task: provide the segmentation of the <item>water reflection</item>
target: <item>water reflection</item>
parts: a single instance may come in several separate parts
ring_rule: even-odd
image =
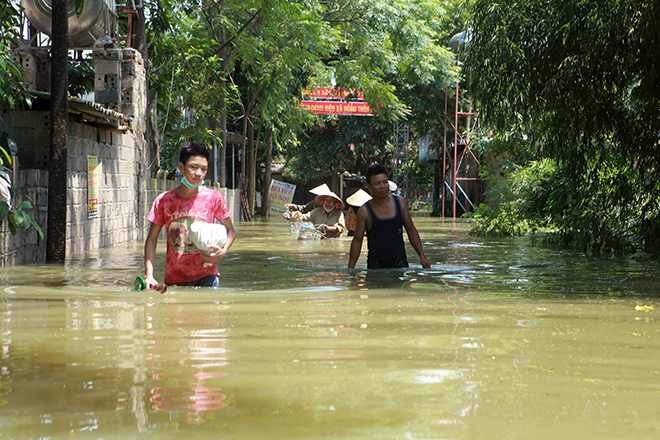
[[[192,304],[184,307],[172,304],[152,304],[147,309],[147,332],[146,363],[150,378],[145,382],[149,390],[149,401],[151,410],[164,413],[170,424],[172,420],[185,424],[202,424],[207,422],[203,412],[219,410],[228,407],[227,396],[220,385],[223,378],[228,375],[226,368],[230,363],[228,343],[232,332],[222,325],[225,314],[230,313],[231,305],[207,304]],[[159,415],[151,418],[160,419]]]
[[[346,270],[348,239],[301,243],[282,233],[281,223],[239,225],[239,239],[220,267],[223,282],[220,289],[173,288],[165,295],[130,291],[133,278],[143,269],[141,243],[92,252],[71,259],[65,265],[27,266],[0,269],[0,423],[2,435],[11,438],[141,438],[394,438],[517,439],[566,438],[652,438],[660,428],[657,416],[659,343],[657,262],[588,259],[579,253],[534,247],[524,239],[478,239],[467,236],[467,226],[416,218],[432,269],[422,269],[410,248],[410,269],[366,271],[364,254],[355,270]],[[158,255],[157,266],[164,268],[164,253]]]

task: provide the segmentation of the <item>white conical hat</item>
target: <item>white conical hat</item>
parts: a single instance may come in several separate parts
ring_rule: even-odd
[[[397,190],[397,188],[398,188],[396,183],[390,180],[388,182],[390,192],[393,192]]]
[[[329,195],[325,193],[327,193],[332,192],[326,183],[323,184],[311,189],[309,192],[316,195]]]
[[[320,206],[322,205],[321,198],[324,196],[328,196],[332,197],[337,200],[335,208],[339,210],[344,210],[344,203],[338,195],[333,192],[325,185],[325,188],[322,188],[324,185],[321,186],[313,189],[317,189],[318,188],[319,190],[316,197],[315,196],[315,201],[316,205]]]
[[[346,203],[353,206],[358,207],[363,205],[367,202],[373,198],[369,194],[362,189],[358,189],[357,191],[346,199]]]

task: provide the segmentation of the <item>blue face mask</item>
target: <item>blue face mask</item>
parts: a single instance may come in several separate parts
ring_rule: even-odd
[[[191,185],[187,180],[185,176],[181,179],[181,183],[190,189],[194,189],[202,185],[203,185],[204,182],[202,181],[197,185]]]

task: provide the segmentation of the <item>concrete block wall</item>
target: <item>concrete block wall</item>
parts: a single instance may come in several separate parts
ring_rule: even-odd
[[[22,67],[23,79],[27,84],[30,90],[45,91],[50,91],[50,56],[49,49],[45,48],[32,46],[30,41],[24,40],[19,40],[11,53],[11,61]]]
[[[115,149],[111,143],[92,145],[89,140],[78,137],[70,140],[70,156],[68,178],[67,251],[68,256],[95,249],[133,241],[143,242],[150,226],[146,216],[156,197],[163,192],[176,187],[177,183],[170,180],[140,178],[142,171],[139,162],[127,163],[133,154],[127,145]],[[14,191],[13,207],[28,199],[34,207],[29,213],[47,235],[48,174],[46,170],[22,169],[15,156],[12,183]],[[0,228],[0,267],[5,266],[46,261],[46,238],[42,240],[35,229],[18,228],[16,236],[11,233],[5,222]],[[99,217],[89,219],[87,207],[87,155],[85,147],[99,154]],[[241,222],[240,191],[224,188],[216,188],[224,197],[235,225]],[[89,127],[77,128],[80,133],[90,135]],[[111,142],[114,137],[110,136],[105,139]]]
[[[84,251],[111,246],[115,244],[143,239],[142,232],[146,214],[143,209],[144,185],[143,170],[144,142],[130,132],[123,134],[107,131],[88,125],[69,123],[69,150],[67,210],[67,255],[77,254]],[[88,200],[88,156],[96,156],[98,160],[98,217],[89,219]]]
[[[6,109],[0,109],[0,114],[2,118],[0,122],[0,129],[9,133],[9,138],[13,139],[20,147],[18,154],[19,161],[21,169],[37,169],[46,170],[48,165],[49,158],[50,130],[50,124],[51,118],[50,111],[10,111]]]
[[[240,189],[219,188],[219,186],[215,184],[214,188],[222,194],[225,200],[227,206],[232,216],[232,221],[235,226],[241,221],[243,220],[242,214],[240,194]]]
[[[406,199],[410,209],[419,210],[433,210],[433,203],[432,192],[425,189],[410,189],[403,195]]]
[[[95,80],[95,96],[94,101],[105,105],[108,109],[121,112],[121,84],[122,62],[123,51],[120,49],[100,47],[95,47],[92,53],[92,57],[94,62]]]
[[[66,252],[68,256],[95,249],[133,241],[143,241],[148,231],[147,213],[157,195],[176,186],[176,182],[145,178],[146,146],[142,136],[131,131],[123,134],[69,120],[69,153],[67,177],[67,235]],[[18,145],[18,157],[14,159],[13,187],[15,195],[12,205],[17,206],[22,200],[29,200],[35,208],[29,212],[47,235],[48,177],[47,167],[49,155],[49,112],[29,111],[14,112],[2,111],[2,120],[5,124],[0,126]],[[4,223],[0,228],[0,266],[45,261],[46,239],[42,240],[34,229],[19,228],[15,237],[11,234]],[[88,156],[96,156],[98,160],[98,217],[89,219],[88,202]],[[240,191],[220,188],[229,208],[234,224],[241,220]]]
[[[145,118],[145,113],[147,105],[146,81],[144,63],[140,52],[132,48],[127,48],[122,50],[121,73],[121,108],[120,112],[126,115],[132,116],[137,120],[142,122]]]
[[[19,166],[17,157],[13,157],[12,187],[14,191],[14,196],[11,203],[14,208],[24,201],[29,201],[35,209],[27,211],[29,215],[42,227],[47,224],[47,197],[48,175],[46,171],[33,169],[21,170]],[[14,236],[11,233],[5,221],[0,227],[0,266],[13,265],[41,261],[45,261],[46,249],[46,241],[41,239],[35,228],[26,229],[20,226]]]

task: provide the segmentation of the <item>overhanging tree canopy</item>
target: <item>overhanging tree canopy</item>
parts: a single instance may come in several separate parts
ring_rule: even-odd
[[[558,229],[587,249],[600,251],[624,248],[652,250],[658,248],[660,232],[660,143],[660,40],[657,30],[660,23],[660,3],[648,0],[518,0],[496,3],[484,0],[476,0],[471,21],[472,39],[465,62],[473,73],[472,93],[479,101],[482,117],[495,131],[524,133],[528,137],[533,157],[554,159],[559,165],[556,186],[548,195],[544,211]]]

